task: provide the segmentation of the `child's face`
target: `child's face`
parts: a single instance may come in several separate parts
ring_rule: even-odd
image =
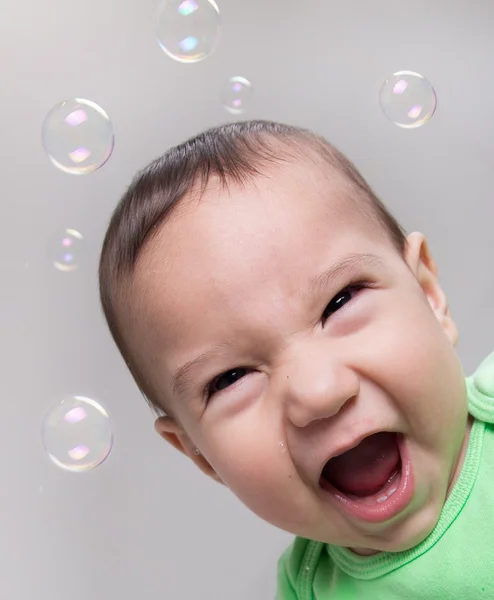
[[[291,164],[256,182],[256,187],[232,188],[230,194],[212,186],[201,201],[187,201],[143,254],[135,290],[145,307],[132,336],[136,356],[140,355],[152,382],[178,421],[163,417],[156,422],[157,431],[177,448],[187,453],[205,473],[222,480],[249,509],[271,524],[299,536],[352,548],[399,551],[416,545],[431,532],[462,463],[459,455],[465,451],[468,414],[463,372],[454,348],[457,333],[422,235],[411,234],[406,265],[382,233],[373,230],[371,222],[342,200],[345,192],[341,179]],[[319,487],[320,474],[331,453],[366,435],[384,430],[402,433],[411,460],[413,493],[410,503],[392,519],[371,523],[348,515]],[[310,281],[349,254],[373,254],[380,261],[339,274],[311,292]],[[174,392],[173,377],[187,362],[205,355],[189,372]],[[340,292],[355,280],[370,280],[375,287],[340,296]],[[208,400],[204,391],[208,383],[220,374],[237,369],[217,381]],[[193,454],[197,445],[203,456]]]

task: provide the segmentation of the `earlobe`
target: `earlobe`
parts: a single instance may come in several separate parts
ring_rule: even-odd
[[[417,280],[430,306],[444,330],[453,345],[457,344],[458,338],[458,330],[451,316],[447,298],[439,282],[437,267],[432,257],[427,241],[422,233],[418,232],[413,232],[407,238],[406,256],[405,256],[407,264]]]
[[[220,477],[206,459],[204,458],[185,432],[181,425],[176,422],[173,418],[166,416],[158,418],[155,422],[155,429],[160,436],[183,454],[191,459],[201,471],[219,483],[225,485]]]
[[[155,422],[155,429],[159,435],[175,448],[184,454],[188,456],[186,441],[187,437],[181,426],[172,418],[167,416],[159,417]]]

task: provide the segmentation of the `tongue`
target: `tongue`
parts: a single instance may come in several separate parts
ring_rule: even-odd
[[[391,476],[397,468],[400,459],[400,455],[396,441],[396,434],[387,432],[381,432],[365,438],[358,446],[327,462],[322,475],[335,487],[341,491],[359,496],[366,496],[377,492]]]

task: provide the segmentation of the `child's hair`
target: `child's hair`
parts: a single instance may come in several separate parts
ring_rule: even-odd
[[[157,414],[167,414],[161,400],[156,397],[142,372],[131,358],[129,340],[125,338],[122,314],[127,313],[132,301],[131,280],[140,254],[145,244],[149,243],[183,197],[195,190],[198,182],[201,194],[213,176],[224,187],[231,183],[242,185],[262,175],[262,168],[292,160],[321,161],[341,173],[349,184],[354,196],[351,200],[358,203],[358,209],[375,221],[403,258],[406,244],[406,232],[376,196],[353,164],[340,152],[323,138],[305,129],[267,121],[256,120],[223,125],[210,129],[169,150],[137,174],[114,211],[103,243],[99,267],[99,285],[102,307],[112,336],[144,397]]]

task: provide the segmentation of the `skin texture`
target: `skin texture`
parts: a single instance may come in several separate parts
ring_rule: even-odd
[[[132,287],[139,311],[127,328],[136,359],[172,416],[157,419],[156,432],[189,458],[206,474],[228,487],[248,508],[264,520],[295,535],[347,547],[362,555],[385,551],[401,551],[415,546],[430,534],[461,469],[470,429],[463,370],[454,347],[459,337],[424,236],[417,232],[409,235],[405,263],[380,229],[348,200],[350,192],[342,176],[319,167],[293,164],[273,168],[253,185],[222,190],[213,182],[200,200],[190,198],[143,251]],[[403,432],[409,445],[416,484],[412,503],[391,521],[371,525],[353,520],[330,505],[319,487],[319,477],[329,451],[352,440],[361,433],[388,430]],[[309,281],[350,252],[378,255],[382,264],[356,269],[321,287],[314,295],[309,295]],[[217,344],[228,344],[189,374],[189,391],[173,393],[172,377],[184,364]],[[203,388],[218,375],[243,366],[247,371],[224,377],[208,402]],[[367,279],[374,287],[354,292],[343,291],[353,279]]]

